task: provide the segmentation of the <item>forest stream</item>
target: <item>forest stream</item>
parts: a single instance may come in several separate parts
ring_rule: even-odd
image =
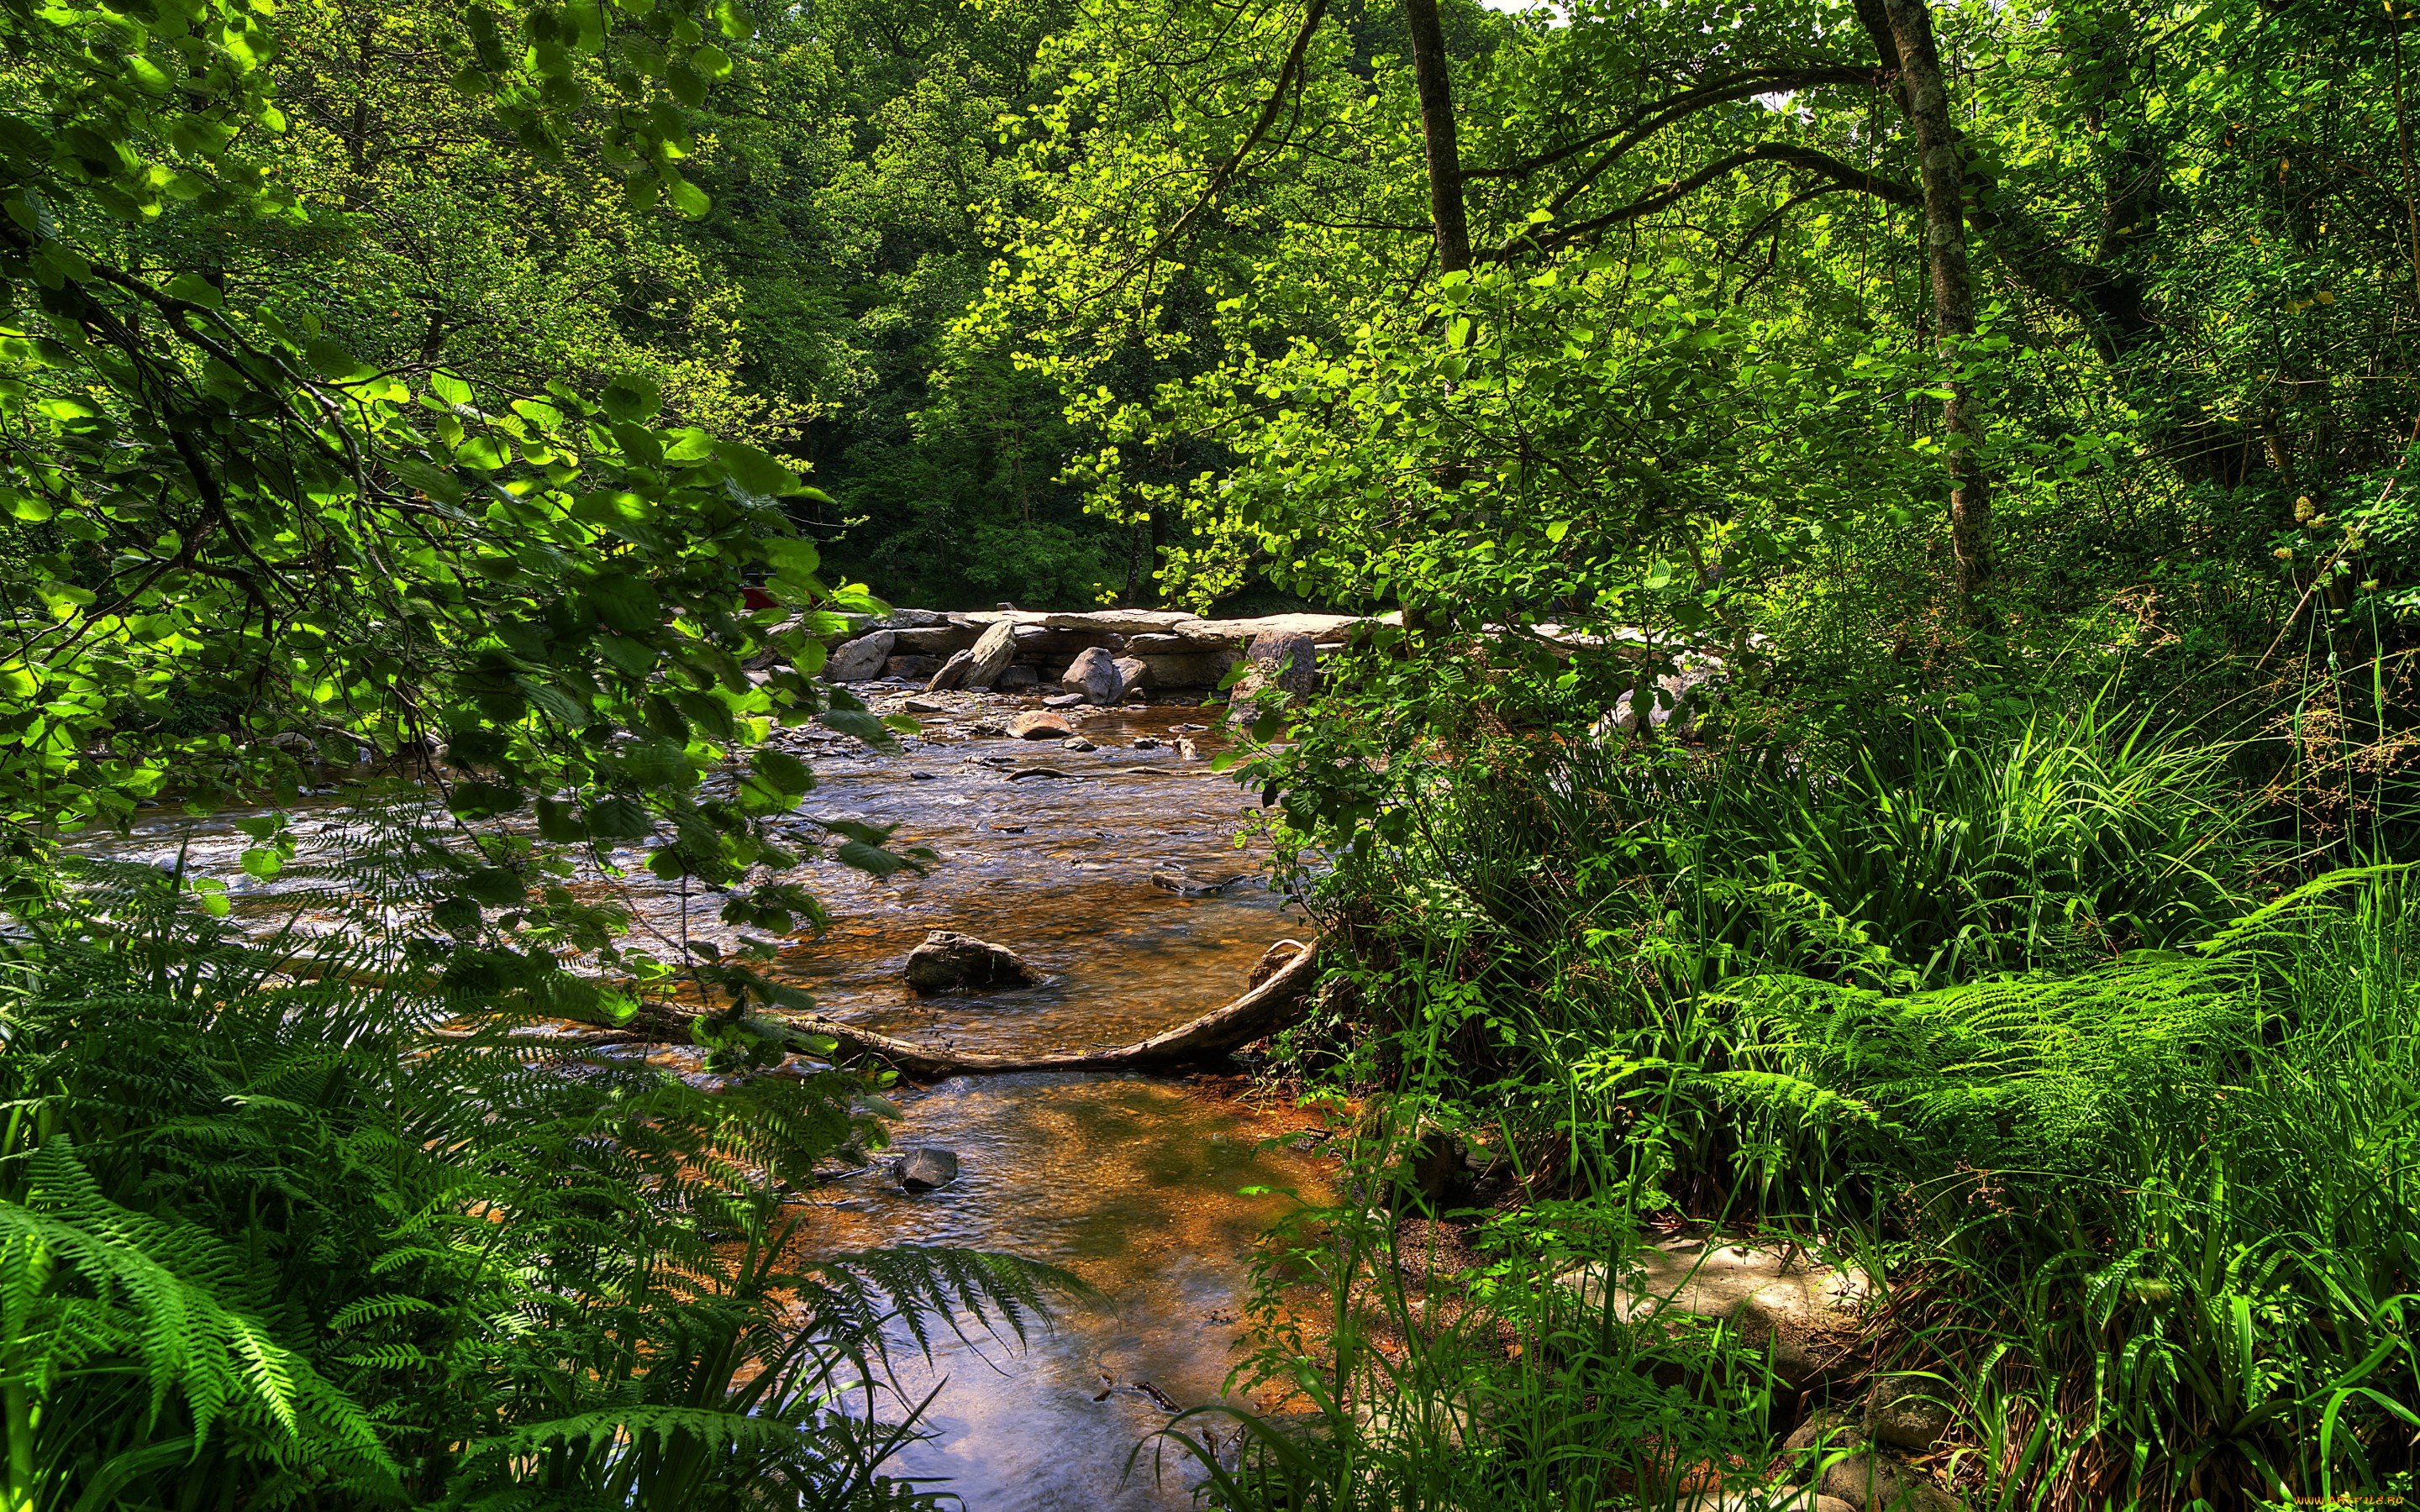
[[[1181,1453],[1156,1456],[1151,1439],[1179,1410],[1219,1400],[1241,1337],[1254,1238],[1297,1200],[1324,1201],[1329,1170],[1304,1114],[1242,1101],[1233,1077],[1049,1072],[957,1078],[897,1089],[893,1147],[943,1147],[958,1155],[960,1176],[941,1190],[909,1194],[892,1178],[889,1156],[807,1195],[803,1242],[825,1254],[905,1242],[998,1250],[1064,1266],[1100,1292],[1015,1339],[941,1332],[929,1365],[908,1346],[895,1360],[901,1400],[912,1405],[939,1387],[919,1426],[928,1435],[886,1467],[892,1475],[936,1478],[975,1512],[1188,1507],[1197,1473]],[[1011,740],[909,739],[896,755],[837,743],[814,754],[818,781],[805,813],[898,825],[895,842],[939,853],[926,874],[877,879],[831,865],[803,874],[833,917],[830,928],[784,950],[779,974],[812,991],[823,1016],[964,1051],[1018,1053],[1113,1046],[1179,1025],[1235,996],[1270,943],[1309,932],[1300,909],[1265,886],[1261,851],[1235,846],[1247,802],[1233,782],[1170,748],[1199,709],[1170,705],[1085,712],[1090,752]],[[79,846],[88,854],[190,869],[227,880],[238,919],[313,927],[309,893],[326,881],[302,863],[270,882],[245,876],[236,858],[248,841],[230,812],[205,819],[153,817],[123,840]],[[932,929],[954,929],[1016,949],[1045,979],[1032,988],[921,998],[903,982],[904,957]],[[678,894],[635,869],[625,884],[644,922],[678,933]],[[356,811],[327,798],[294,810],[302,846],[356,825]],[[703,1079],[693,1049],[637,1047],[655,1064]],[[1171,870],[1230,887],[1184,897],[1150,880]],[[691,934],[714,935],[713,909],[691,903]],[[1036,766],[1067,775],[1016,779]]]

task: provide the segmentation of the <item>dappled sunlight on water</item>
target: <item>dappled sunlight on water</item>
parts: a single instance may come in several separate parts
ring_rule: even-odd
[[[1233,1100],[1222,1086],[1113,1075],[1033,1073],[953,1080],[905,1100],[901,1145],[939,1145],[958,1152],[962,1176],[946,1189],[915,1196],[899,1191],[882,1167],[839,1183],[803,1227],[803,1243],[819,1253],[899,1242],[1002,1249],[1065,1267],[1103,1294],[1097,1304],[1074,1305],[1020,1349],[970,1330],[969,1341],[945,1335],[929,1364],[910,1353],[900,1362],[899,1387],[910,1402],[942,1386],[922,1427],[936,1436],[902,1456],[902,1473],[945,1477],[977,1512],[1190,1505],[1191,1463],[1171,1450],[1164,1485],[1156,1481],[1150,1449],[1128,1476],[1128,1454],[1171,1422],[1171,1409],[1217,1402],[1237,1354],[1254,1236],[1303,1199],[1325,1201],[1326,1162],[1279,1143],[1315,1123],[1294,1110],[1264,1110]]]
[[[1315,1119],[1237,1101],[1233,1081],[1038,1072],[901,1088],[894,1146],[952,1149],[962,1174],[943,1190],[909,1196],[891,1180],[887,1159],[813,1196],[798,1241],[809,1255],[909,1242],[1001,1250],[1067,1267],[1102,1294],[1016,1342],[944,1336],[930,1362],[904,1354],[898,1381],[910,1403],[941,1387],[894,1473],[943,1478],[973,1512],[1189,1507],[1192,1467],[1175,1456],[1156,1480],[1149,1447],[1128,1475],[1128,1458],[1182,1408],[1217,1401],[1236,1357],[1254,1237],[1302,1199],[1326,1202],[1328,1163],[1298,1136]],[[1202,709],[1164,706],[1084,713],[1080,731],[1100,748],[1078,753],[1052,742],[929,738],[891,756],[825,738],[810,752],[819,780],[803,814],[897,826],[894,843],[936,853],[927,873],[879,879],[830,864],[799,874],[832,914],[830,929],[784,945],[775,973],[809,990],[829,1016],[969,1052],[1033,1053],[1121,1044],[1181,1024],[1234,997],[1271,942],[1310,933],[1305,917],[1262,880],[1260,849],[1233,843],[1258,808],[1233,781],[1168,748],[1180,733],[1216,749]],[[270,881],[244,875],[237,814],[147,818],[130,837],[95,837],[76,847],[89,855],[194,871],[226,881],[237,921],[335,934],[357,927],[334,856],[365,845],[372,830],[338,800],[289,809],[302,848],[292,870]],[[941,927],[1016,949],[1043,977],[1025,989],[919,998],[900,977],[907,951]],[[589,873],[581,891],[625,900],[644,934],[731,943],[711,891],[681,892],[636,869],[639,850],[613,856],[624,874]],[[1183,896],[1153,885],[1156,871],[1210,884],[1242,878],[1211,895]],[[670,1069],[693,1072],[696,1053],[675,1046],[647,1057]],[[427,800],[408,785],[384,795],[390,807]]]

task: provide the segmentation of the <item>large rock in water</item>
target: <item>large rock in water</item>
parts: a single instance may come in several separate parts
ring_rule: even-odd
[[[1264,671],[1269,683],[1295,700],[1307,698],[1316,691],[1319,677],[1315,643],[1309,635],[1287,631],[1267,631],[1254,637],[1247,653],[1250,660]]]
[[[909,1192],[920,1192],[937,1189],[955,1180],[959,1170],[958,1161],[954,1151],[937,1148],[920,1148],[905,1150],[892,1165],[893,1173],[901,1187]]]
[[[871,680],[882,674],[885,663],[892,655],[896,638],[895,632],[882,628],[845,642],[832,651],[821,673],[825,681],[835,683],[852,683]]]
[[[1138,648],[1129,641],[1129,658],[1140,663],[1148,672],[1150,687],[1156,689],[1216,687],[1233,662],[1233,653],[1165,654]]]
[[[1202,643],[1204,648],[1242,645],[1268,633],[1301,634],[1321,644],[1342,644],[1350,640],[1356,628],[1368,622],[1357,616],[1309,613],[1291,613],[1233,620],[1195,620],[1172,625],[1173,634]]]
[[[1002,622],[993,625],[977,640],[970,653],[971,660],[962,686],[970,689],[988,689],[1012,661],[1016,655],[1015,625]]]
[[[953,653],[925,686],[925,691],[930,692],[958,688],[963,686],[974,661],[974,653],[970,649]]]
[[[908,955],[905,974],[909,986],[923,995],[968,988],[1031,985],[1038,979],[1030,966],[1012,949],[954,932],[936,930]]]
[[[1112,666],[1119,675],[1120,698],[1140,692],[1150,685],[1150,670],[1143,661],[1129,656],[1113,659]]]
[[[1078,654],[1060,679],[1060,686],[1070,693],[1080,693],[1088,702],[1102,705],[1116,704],[1124,690],[1124,677],[1113,656],[1102,648],[1093,647]]]
[[[1266,702],[1298,703],[1317,689],[1318,676],[1315,643],[1309,635],[1295,631],[1272,630],[1254,636],[1248,654],[1251,666],[1230,692],[1229,719],[1248,724]],[[1273,688],[1282,700],[1266,700],[1263,695]]]

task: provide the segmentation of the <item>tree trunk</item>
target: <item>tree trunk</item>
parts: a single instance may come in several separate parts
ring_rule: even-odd
[[[1415,81],[1419,96],[1432,218],[1440,271],[1467,270],[1471,258],[1457,130],[1445,42],[1435,0],[1404,0],[1404,13],[1412,47]]]
[[[1901,71],[1902,95],[1919,154],[1928,261],[1938,347],[1949,369],[1943,420],[1952,478],[1950,526],[1955,595],[1961,613],[1972,623],[1980,621],[1978,594],[1993,574],[1990,486],[1981,464],[1982,424],[1964,372],[1964,346],[1976,332],[1975,301],[1965,230],[1963,166],[1926,0],[1885,0],[1885,12]]]

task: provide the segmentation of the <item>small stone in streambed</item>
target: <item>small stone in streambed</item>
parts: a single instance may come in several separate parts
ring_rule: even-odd
[[[914,771],[908,774],[911,780],[925,781],[936,779],[936,774],[924,771]]]
[[[1156,737],[1145,736],[1135,739],[1132,743],[1132,748],[1139,750],[1159,749],[1163,743]]]
[[[1206,896],[1219,894],[1247,877],[1249,873],[1238,873],[1215,881],[1205,880],[1171,868],[1153,871],[1149,879],[1152,887],[1182,896]]]
[[[1064,717],[1055,712],[1045,710],[1025,712],[1015,717],[1006,726],[1007,733],[1014,737],[1030,740],[1055,739],[1067,740],[1076,734],[1074,728]]]
[[[969,725],[968,733],[974,738],[1005,738],[1009,733],[1007,727],[994,720],[979,720]]]
[[[1057,769],[1047,767],[1035,767],[1010,773],[1008,779],[1012,782],[1031,779],[1068,779],[1072,774]]]
[[[952,712],[952,705],[942,701],[918,697],[910,697],[903,701],[902,707],[904,711],[912,714],[927,715],[947,714]]]
[[[1094,743],[1079,736],[1062,740],[1063,748],[1076,752],[1091,752],[1097,748]]]
[[[1037,979],[1031,967],[1012,949],[955,932],[936,930],[908,955],[905,973],[908,985],[922,995],[972,987],[1032,985]]]
[[[1078,706],[1085,702],[1085,696],[1079,692],[1046,696],[1042,701],[1047,708],[1067,708]]]
[[[948,1184],[956,1179],[959,1171],[958,1160],[954,1151],[937,1148],[920,1148],[905,1151],[892,1166],[894,1176],[903,1190],[912,1193],[930,1191]]]

